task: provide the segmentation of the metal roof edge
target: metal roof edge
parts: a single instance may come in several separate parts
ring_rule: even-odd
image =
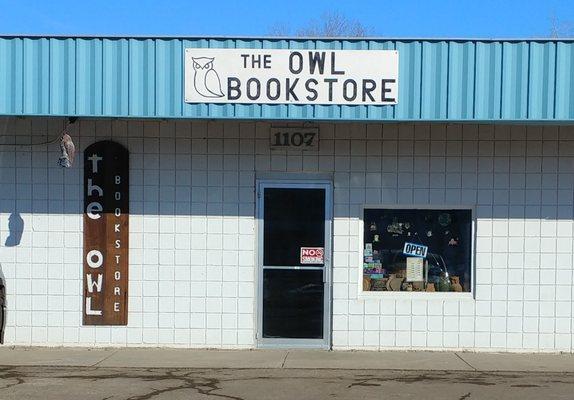
[[[37,39],[43,38],[50,39],[149,39],[196,40],[258,40],[279,41],[283,40],[296,41],[307,41],[311,40],[318,41],[398,41],[413,42],[417,41],[430,42],[442,42],[446,41],[451,42],[574,42],[574,37],[568,38],[537,37],[527,38],[483,38],[477,37],[471,38],[425,37],[384,37],[380,36],[358,37],[307,37],[285,36],[241,36],[207,35],[203,36],[197,35],[183,35],[179,36],[175,35],[97,35],[83,34],[75,35],[53,34],[0,34],[0,39],[26,39],[24,38]]]
[[[551,125],[574,126],[574,118],[570,119],[504,119],[500,118],[486,119],[456,119],[434,118],[399,118],[393,119],[371,118],[325,117],[307,118],[303,117],[291,118],[283,116],[259,116],[253,117],[229,115],[173,116],[145,115],[115,115],[57,114],[44,114],[40,113],[28,114],[18,114],[0,113],[0,118],[14,118],[18,119],[35,118],[63,118],[76,117],[83,120],[100,120],[104,119],[119,120],[147,120],[166,121],[187,120],[192,121],[197,120],[214,121],[219,120],[224,121],[229,120],[259,122],[313,123],[319,123],[323,122],[334,123],[338,122],[343,123],[359,123],[406,124],[472,124],[491,125],[495,124],[502,125]]]

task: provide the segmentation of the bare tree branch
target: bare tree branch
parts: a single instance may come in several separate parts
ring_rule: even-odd
[[[290,34],[291,29],[290,28],[287,24],[279,22],[275,24],[268,28],[267,35],[277,37],[282,37],[289,36]]]
[[[326,12],[318,19],[314,19],[310,20],[301,27],[296,30],[296,36],[301,37],[364,37],[372,34],[373,29],[364,25],[360,21],[351,19],[338,12]],[[272,36],[287,36],[292,32],[287,24],[277,24],[268,29],[268,34]]]
[[[556,15],[552,14],[549,19],[550,19],[550,37],[555,38],[559,38],[574,37],[574,24],[569,21],[561,21]]]

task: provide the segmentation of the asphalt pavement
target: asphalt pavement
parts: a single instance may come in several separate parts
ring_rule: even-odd
[[[512,354],[436,352],[338,352],[289,350],[211,350],[132,348],[123,349],[51,348],[2,347],[0,351],[0,400],[145,400],[212,399],[216,398],[241,400],[260,399],[288,400],[365,399],[452,399],[456,400],[495,399],[539,400],[574,399],[574,356],[569,354]]]

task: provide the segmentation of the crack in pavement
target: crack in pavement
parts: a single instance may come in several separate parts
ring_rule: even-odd
[[[478,369],[473,366],[467,361],[459,354],[455,352],[455,356],[457,357],[464,363],[472,369],[472,370],[477,371],[477,370]]]
[[[2,387],[0,387],[0,390],[4,390],[25,383],[24,378],[23,378],[18,374],[8,367],[4,368],[0,368],[0,376],[1,380],[5,379],[9,380],[12,379],[16,380],[16,382],[12,384],[8,384]]]
[[[97,367],[99,365],[103,362],[107,360],[114,355],[118,353],[118,350],[115,350],[110,354],[102,359],[98,361],[92,365],[90,366],[93,367]]]
[[[167,372],[168,377],[165,379],[171,379],[183,381],[183,383],[178,386],[159,389],[153,389],[148,393],[141,395],[129,397],[127,400],[147,400],[165,393],[188,389],[195,390],[200,394],[219,397],[234,400],[243,400],[243,398],[224,394],[212,393],[217,390],[221,390],[220,384],[220,380],[213,378],[203,378],[205,382],[198,382],[193,378],[187,376],[188,374],[181,376],[175,376],[172,371]]]
[[[452,374],[443,372],[441,373],[430,373],[427,372],[416,375],[392,377],[385,378],[374,376],[354,382],[347,386],[349,388],[356,386],[381,386],[382,383],[389,382],[395,382],[409,384],[424,382],[452,382],[453,379]],[[459,378],[458,382],[471,385],[490,386],[497,385],[493,382],[487,382],[486,380],[489,376],[486,374],[480,373],[476,376],[469,376],[462,379]]]
[[[251,387],[255,388],[270,387],[272,391],[276,388],[289,387],[290,382],[296,382],[296,387],[313,384],[328,387],[336,386],[348,395],[357,394],[356,390],[380,390],[373,387],[394,388],[396,384],[414,386],[413,390],[417,390],[417,384],[428,387],[435,384],[450,387],[462,387],[467,386],[465,391],[458,391],[458,400],[468,400],[471,395],[468,385],[493,387],[499,385],[524,389],[543,387],[552,387],[554,382],[569,386],[574,384],[574,374],[566,374],[493,373],[478,371],[462,371],[455,373],[449,371],[375,371],[368,375],[365,371],[323,370],[285,369],[271,371],[262,369],[257,370],[150,368],[60,367],[48,369],[37,367],[0,367],[0,382],[7,383],[0,388],[1,393],[21,393],[22,390],[31,390],[38,380],[48,380],[51,385],[55,382],[66,387],[88,387],[87,382],[100,382],[108,390],[118,384],[119,379],[122,386],[137,388],[139,394],[118,392],[104,399],[119,398],[129,400],[149,400],[166,396],[179,391],[189,391],[198,395],[218,397],[231,400],[244,400],[236,391]],[[30,389],[21,389],[15,392],[13,388],[24,383]],[[52,388],[48,386],[44,393],[49,393]],[[128,380],[127,385],[121,380]],[[461,398],[459,393],[466,393]]]

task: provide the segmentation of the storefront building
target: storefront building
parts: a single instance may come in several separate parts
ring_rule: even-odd
[[[2,37],[0,43],[0,276],[6,286],[4,344],[54,346],[147,346],[217,348],[305,347],[376,350],[389,349],[574,352],[574,40],[339,40],[195,38]]]

